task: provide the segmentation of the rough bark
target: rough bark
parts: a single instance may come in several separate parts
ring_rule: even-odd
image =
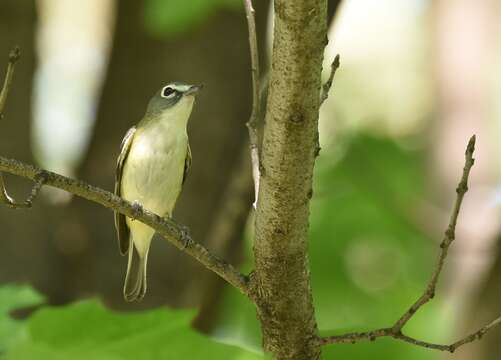
[[[316,140],[318,135],[318,117],[323,51],[326,39],[327,0],[275,0],[275,16],[274,39],[267,112],[262,150],[260,191],[256,217],[256,234],[254,246],[256,269],[253,278],[257,299],[258,316],[261,322],[265,349],[278,359],[319,359],[321,350],[315,344],[317,333],[310,283],[308,259],[308,228],[309,204],[312,193],[312,176],[315,157]]]

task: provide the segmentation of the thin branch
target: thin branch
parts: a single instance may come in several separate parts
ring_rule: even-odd
[[[381,329],[373,330],[373,331],[353,333],[349,333],[341,335],[336,335],[319,338],[318,341],[319,346],[330,345],[328,344],[350,343],[354,344],[361,341],[367,340],[374,341],[376,338],[388,336],[392,336],[391,328],[383,328]]]
[[[44,179],[43,183],[66,191],[99,204],[107,208],[143,222],[154,229],[175,246],[197,260],[207,268],[215,273],[246,295],[250,297],[248,289],[248,278],[231,265],[213,254],[202,245],[192,240],[185,228],[168,218],[163,218],[141,207],[124,200],[109,192],[86,183],[82,181],[73,179],[29,165],[12,159],[8,159],[0,156],[0,171],[9,173],[36,181],[40,181],[40,178]]]
[[[320,346],[331,344],[347,343],[351,343],[353,344],[362,341],[373,341],[381,337],[389,337],[409,343],[416,346],[442,351],[447,351],[453,353],[455,350],[464,345],[480,339],[491,329],[500,323],[501,323],[501,317],[500,317],[469,335],[451,344],[437,344],[419,340],[403,334],[400,332],[395,332],[393,328],[383,328],[367,332],[351,333],[341,335],[325,337],[319,339],[318,344]]]
[[[474,151],[476,138],[474,134],[469,140],[465,154],[465,163],[461,179],[456,190],[457,195],[448,226],[444,234],[444,237],[440,245],[440,252],[435,269],[423,294],[418,299],[398,320],[393,327],[395,331],[399,331],[420,308],[434,297],[437,284],[447,256],[449,248],[455,237],[455,232],[457,221],[464,196],[468,189],[468,178],[472,167],[474,163],[473,155]]]
[[[251,60],[253,91],[253,96],[252,111],[249,119],[246,124],[249,132],[252,171],[254,186],[255,200],[253,204],[254,208],[256,208],[258,199],[260,175],[259,154],[259,140],[258,136],[257,123],[260,112],[260,104],[261,106],[259,78],[260,74],[259,65],[259,57],[257,39],[255,17],[255,12],[252,4],[252,0],[243,0],[246,14],[249,36],[249,41]]]
[[[481,328],[475,332],[456,342],[451,345],[451,349],[450,351],[452,352],[459,347],[463,345],[474,341],[478,339],[480,339],[490,330],[501,323],[501,316],[490,323]]]
[[[3,85],[0,94],[0,119],[2,119],[7,99],[12,83],[16,64],[20,57],[20,49],[16,46],[10,51],[7,69]],[[32,190],[32,196],[28,197],[28,199],[23,202],[17,202],[7,192],[3,176],[0,172],[0,202],[3,203],[12,208],[27,208],[31,207],[32,202],[42,186],[37,182]]]
[[[45,173],[41,172],[35,177],[34,181],[35,183],[32,188],[30,194],[24,202],[16,202],[7,192],[5,186],[4,180],[2,175],[0,172],[0,202],[4,203],[9,207],[14,209],[25,208],[31,208],[34,201],[39,194],[42,187],[46,183]]]
[[[337,54],[334,59],[334,60],[331,65],[331,69],[329,77],[322,87],[322,91],[320,99],[320,105],[322,105],[328,97],[329,96],[329,92],[331,88],[335,74],[340,65],[340,56],[341,55]]]
[[[15,68],[15,63],[19,60],[20,56],[20,51],[19,47],[15,47],[9,54],[9,59],[6,74],[1,92],[0,93],[0,119],[3,117],[3,113],[8,95],[11,86]]]
[[[367,332],[351,333],[340,335],[326,337],[317,339],[320,346],[329,344],[342,343],[354,343],[365,340],[374,340],[380,337],[391,337],[418,346],[436,350],[453,352],[461,346],[472,342],[480,338],[492,328],[501,323],[501,317],[495,320],[471,334],[449,345],[436,344],[416,339],[403,334],[401,330],[420,308],[434,297],[438,280],[445,263],[449,248],[455,237],[455,231],[461,206],[464,196],[468,189],[468,180],[471,169],[474,163],[473,155],[475,147],[475,136],[472,136],[469,141],[465,153],[465,163],[461,179],[456,190],[457,195],[448,226],[443,239],[440,245],[440,252],[437,263],[430,280],[422,295],[418,299],[396,322],[391,328],[383,328]]]

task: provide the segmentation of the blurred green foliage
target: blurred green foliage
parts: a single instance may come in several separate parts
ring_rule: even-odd
[[[22,323],[11,318],[10,313],[14,309],[34,306],[44,302],[44,298],[30,287],[28,286],[14,286],[11,285],[0,287],[0,354],[4,352],[13,344],[21,338],[26,336],[25,328]]]
[[[164,308],[136,313],[116,313],[106,309],[97,300],[88,300],[61,307],[43,307],[38,310],[25,321],[14,321],[6,315],[7,311],[15,307],[36,304],[41,300],[41,296],[27,288],[5,287],[0,290],[2,315],[0,319],[0,329],[10,331],[9,336],[3,331],[1,339],[11,339],[8,347],[2,359],[15,360],[71,359],[116,360],[139,359],[143,360],[154,359],[228,359],[251,360],[263,359],[262,356],[233,346],[219,343],[194,331],[189,325],[196,311],[177,311]],[[23,336],[11,336],[14,331],[18,333],[23,332]]]
[[[169,36],[179,34],[188,30],[201,23],[218,10],[222,8],[236,8],[241,4],[241,0],[185,0],[181,1],[177,0],[145,0],[144,19],[146,29],[150,34],[158,36]]]
[[[390,139],[358,136],[337,147],[321,153],[316,165],[315,188],[311,212],[310,239],[310,260],[313,292],[317,319],[321,333],[326,335],[369,330],[379,327],[390,326],[420,294],[429,278],[437,249],[436,244],[425,236],[413,220],[413,210],[423,191],[423,173],[421,167],[421,152],[403,149]],[[223,311],[216,336],[223,338],[236,338],[236,342],[258,349],[261,343],[258,323],[253,306],[233,290],[228,289],[222,307]],[[439,354],[390,339],[380,339],[373,343],[366,343],[331,346],[325,347],[324,359],[383,359],[387,360],[414,359],[427,360],[436,359]],[[405,329],[406,333],[428,340],[438,342],[449,340],[447,324],[440,300],[436,299],[421,310]],[[246,264],[246,269],[251,269],[253,264]],[[249,259],[252,246],[248,244]]]

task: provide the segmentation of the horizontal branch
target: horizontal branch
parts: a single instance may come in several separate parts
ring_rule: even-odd
[[[417,346],[435,350],[453,352],[461,346],[482,338],[488,331],[500,323],[501,323],[501,317],[500,317],[469,335],[451,344],[437,344],[416,339],[399,332],[395,332],[394,328],[383,328],[367,332],[351,333],[335,336],[330,336],[319,339],[319,346],[323,345],[345,343],[351,343],[353,344],[362,341],[374,341],[378,338],[385,337],[391,337]]]
[[[111,210],[116,211],[146,224],[152,228],[179,249],[196,259],[207,268],[215,273],[246,295],[250,297],[248,289],[248,278],[231,265],[209,252],[207,248],[191,239],[185,228],[168,218],[163,218],[149,211],[122,199],[112,193],[93,186],[82,181],[73,179],[26,164],[13,159],[8,159],[0,156],[0,172],[5,172],[33,180],[38,184],[32,194],[38,191],[42,183],[39,179],[43,179],[43,184],[58,188],[99,204]]]
[[[436,344],[419,340],[403,334],[402,329],[421,307],[428,302],[434,297],[438,281],[446,260],[449,248],[455,238],[455,233],[457,221],[464,196],[468,189],[468,180],[471,169],[474,163],[473,153],[474,153],[476,137],[472,136],[469,141],[465,153],[465,163],[460,181],[456,190],[457,195],[451,215],[449,223],[441,243],[439,257],[429,282],[423,293],[412,305],[395,323],[392,327],[379,329],[367,332],[351,333],[342,335],[330,336],[318,339],[319,345],[323,345],[339,343],[354,343],[365,340],[374,340],[380,337],[391,337],[418,346],[436,350],[454,352],[457,348],[461,346],[479,339],[492,328],[501,322],[501,317],[495,320],[471,334],[449,345]]]

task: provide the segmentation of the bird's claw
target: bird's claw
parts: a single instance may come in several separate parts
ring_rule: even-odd
[[[180,225],[180,238],[183,243],[183,250],[184,250],[189,246],[192,241],[191,237],[190,230],[187,226],[183,225]]]
[[[133,213],[134,217],[132,220],[134,220],[138,218],[143,212],[143,208],[141,204],[137,201],[135,201],[132,203],[132,207],[134,214]]]

